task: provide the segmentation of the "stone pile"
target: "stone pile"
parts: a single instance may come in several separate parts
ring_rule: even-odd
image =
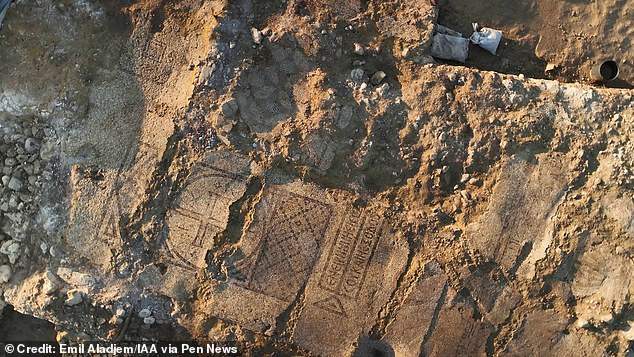
[[[27,231],[37,204],[37,196],[41,188],[41,176],[44,170],[44,162],[40,155],[44,133],[44,127],[34,116],[26,116],[18,117],[6,115],[0,117],[0,159],[2,172],[0,190],[0,226],[3,233],[0,237],[0,281],[8,282],[15,270],[14,265],[18,264],[23,239],[28,238]]]

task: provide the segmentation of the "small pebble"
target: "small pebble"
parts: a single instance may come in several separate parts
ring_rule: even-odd
[[[377,89],[378,94],[384,97],[385,96],[389,93],[389,89],[390,87],[388,83],[382,83]]]
[[[154,324],[156,320],[155,319],[154,317],[150,316],[143,319],[144,323],[145,324],[150,325]]]
[[[15,240],[10,240],[3,242],[0,246],[0,253],[8,256],[10,264],[15,264],[16,261],[19,256],[20,246],[20,242]]]
[[[255,28],[251,28],[251,33],[253,42],[258,45],[262,43],[263,36],[262,35],[260,31]]]
[[[15,191],[19,191],[23,188],[23,184],[22,181],[14,176],[9,180],[7,187],[12,190]]]
[[[18,163],[17,162],[16,158],[15,158],[10,157],[5,159],[5,165],[8,166],[14,166]]]
[[[0,283],[5,283],[9,282],[10,279],[12,274],[11,269],[12,268],[8,265],[4,265],[0,266]]]
[[[34,138],[27,138],[24,145],[25,149],[27,152],[32,154],[38,152],[41,146],[38,140]]]
[[[45,275],[43,287],[43,291],[45,294],[50,295],[57,291],[60,285],[60,282],[58,278],[51,272],[47,270]]]
[[[17,207],[18,206],[20,202],[19,203],[19,198],[16,196],[11,196],[9,200],[9,206],[13,208]]]
[[[143,309],[139,311],[138,316],[141,318],[147,318],[151,316],[151,311],[148,309]]]
[[[379,71],[375,73],[374,74],[371,78],[371,83],[375,85],[377,85],[381,83],[386,76],[386,75],[383,71]]]
[[[352,107],[348,106],[343,106],[340,112],[337,123],[338,127],[342,129],[346,128],[349,125],[353,115],[353,112]]]
[[[363,80],[364,78],[364,70],[360,68],[356,68],[351,71],[351,79],[354,81],[358,82]]]

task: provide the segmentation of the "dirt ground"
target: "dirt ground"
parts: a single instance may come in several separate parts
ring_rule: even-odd
[[[0,334],[18,319],[25,326],[53,323],[57,341],[238,341],[244,355],[369,356],[520,356],[531,355],[632,356],[634,345],[634,279],[634,173],[632,64],[629,60],[633,1],[579,2],[355,1],[314,0],[256,1],[18,0],[10,7],[0,37],[0,67],[0,213],[0,285],[2,300],[16,308],[0,320]],[[496,57],[472,45],[466,66],[432,59],[430,47],[437,22],[469,35],[472,21],[503,30],[506,37]],[[593,62],[616,53],[622,80],[605,86],[588,82],[587,71]],[[549,62],[556,70],[545,74]]]

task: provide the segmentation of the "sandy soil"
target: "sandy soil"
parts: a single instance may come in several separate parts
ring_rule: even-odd
[[[58,340],[188,340],[241,341],[246,355],[417,356],[631,355],[633,342],[634,192],[633,90],[590,85],[585,78],[587,65],[619,43],[626,54],[631,3],[517,2],[512,11],[507,1],[496,7],[470,2],[400,1],[140,1],[16,1],[0,33],[0,56],[0,165],[3,175],[0,190],[0,264],[2,299],[19,311],[55,323]],[[468,35],[472,21],[504,30],[508,39],[495,58],[473,47],[467,66],[440,63],[428,51],[437,21]],[[623,38],[589,48],[585,40],[598,41],[599,34],[623,33]],[[554,74],[543,74],[548,62],[560,66]],[[621,62],[625,87],[630,75],[627,62]],[[585,31],[573,40],[568,34]]]

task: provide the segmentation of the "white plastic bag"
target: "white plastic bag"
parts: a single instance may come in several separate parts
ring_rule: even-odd
[[[494,55],[495,55],[500,42],[504,34],[501,31],[485,27],[478,30],[478,23],[473,23],[474,32],[470,38],[471,42],[477,45]]]
[[[456,61],[464,63],[468,56],[468,51],[469,43],[468,39],[456,36],[446,35],[441,33],[437,33],[432,37],[431,55],[437,58]]]

